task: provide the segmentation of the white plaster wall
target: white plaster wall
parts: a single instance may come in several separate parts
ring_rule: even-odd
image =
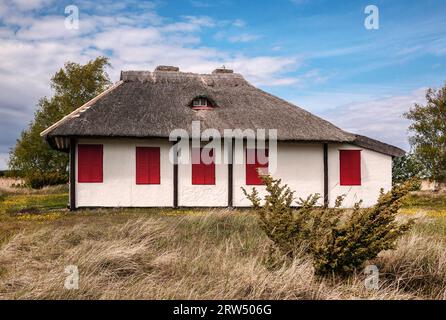
[[[310,143],[283,143],[279,142],[277,146],[277,168],[275,172],[272,172],[272,168],[268,169],[274,178],[281,178],[284,183],[288,184],[291,190],[295,191],[295,195],[296,199],[294,205],[298,205],[298,199],[307,197],[311,194],[319,193],[321,197],[319,204],[323,204],[323,145]],[[244,196],[241,186],[250,192],[254,186],[259,191],[259,195],[263,198],[265,194],[265,187],[257,184],[256,186],[246,185],[245,168],[245,164],[234,164],[234,206],[251,206],[250,201]],[[236,150],[237,153],[243,152],[243,157],[246,158],[245,146],[242,150]]]
[[[392,160],[391,156],[386,155],[370,150],[347,144],[330,144],[328,151],[328,166],[329,178],[328,176],[330,206],[334,206],[335,201],[337,196],[344,194],[347,195],[342,205],[345,207],[351,207],[359,200],[363,200],[362,207],[369,207],[375,204],[379,195],[379,192],[382,187],[386,191],[390,190],[391,186],[392,172]],[[346,149],[361,150],[361,186],[340,186],[340,171],[339,150]]]
[[[78,183],[76,167],[76,207],[137,207],[164,206],[169,207],[173,205],[173,166],[169,160],[169,151],[172,143],[167,140],[153,139],[80,139],[78,143],[103,144],[103,183]],[[383,154],[351,145],[331,144],[328,150],[328,176],[330,206],[333,206],[337,196],[343,194],[347,195],[343,205],[348,208],[361,199],[364,201],[363,206],[372,206],[376,201],[381,187],[388,191],[391,187],[391,157]],[[295,196],[305,198],[311,194],[318,193],[323,197],[323,145],[316,143],[288,143],[278,142],[278,169],[272,173],[274,177],[281,178],[292,190],[296,191]],[[216,185],[192,185],[192,168],[190,164],[178,164],[178,200],[180,206],[228,206],[228,167],[226,163],[216,164]],[[135,180],[136,168],[136,146],[147,146],[160,147],[161,185],[137,185]],[[339,153],[339,149],[361,149],[361,186],[339,186]],[[245,185],[245,164],[234,163],[233,205],[242,207],[252,205],[242,192],[241,187],[250,190],[255,187],[263,198],[265,186],[249,186]],[[234,151],[241,154],[244,160],[246,155],[245,148]],[[323,202],[321,197],[319,204]]]
[[[226,207],[228,204],[228,165],[223,163],[223,161],[215,164],[215,185],[192,185],[192,167],[191,152],[189,152],[189,164],[185,164],[181,163],[181,159],[179,159],[178,172],[178,206],[195,207]],[[223,148],[221,155],[223,156],[223,152],[227,151]],[[216,152],[216,157],[218,156]]]
[[[76,170],[76,207],[133,207],[156,206],[173,206],[173,167],[169,159],[169,151],[171,144],[168,140],[142,139],[80,139],[77,143],[99,144],[103,144],[103,183],[77,183],[77,167]],[[136,185],[136,146],[160,147],[160,185]],[[76,151],[76,164],[78,163]]]

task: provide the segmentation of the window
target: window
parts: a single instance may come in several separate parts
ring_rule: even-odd
[[[136,184],[160,184],[160,147],[136,147]]]
[[[215,158],[214,149],[203,149],[194,148],[192,151],[192,185],[215,185]]]
[[[262,185],[263,183],[260,177],[263,174],[268,174],[268,165],[269,163],[268,158],[269,154],[268,153],[268,149],[263,150],[251,149],[246,149],[246,185]]]
[[[78,144],[78,183],[99,183],[103,182],[103,145],[83,144]]]
[[[361,185],[361,155],[360,150],[340,150],[340,185],[347,186],[357,185]]]
[[[212,104],[207,98],[201,97],[196,97],[192,102],[192,109],[197,110],[201,110],[212,109]]]
[[[208,105],[208,100],[204,98],[198,98],[193,100],[193,106],[196,107],[207,107]]]

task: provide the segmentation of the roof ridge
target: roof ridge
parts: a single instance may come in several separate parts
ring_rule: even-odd
[[[151,81],[155,79],[159,76],[172,79],[179,78],[197,78],[204,79],[208,78],[213,79],[233,79],[244,80],[245,82],[249,82],[239,73],[200,73],[177,71],[173,71],[157,70],[153,71],[141,70],[121,70],[120,81]]]

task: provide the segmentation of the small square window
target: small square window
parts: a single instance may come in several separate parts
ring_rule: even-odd
[[[196,107],[206,107],[208,106],[208,102],[207,99],[203,98],[198,98],[193,101],[193,106]]]

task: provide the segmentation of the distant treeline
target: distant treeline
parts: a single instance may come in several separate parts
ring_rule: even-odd
[[[16,173],[15,175],[14,172],[10,170],[0,170],[0,177],[16,177]]]

